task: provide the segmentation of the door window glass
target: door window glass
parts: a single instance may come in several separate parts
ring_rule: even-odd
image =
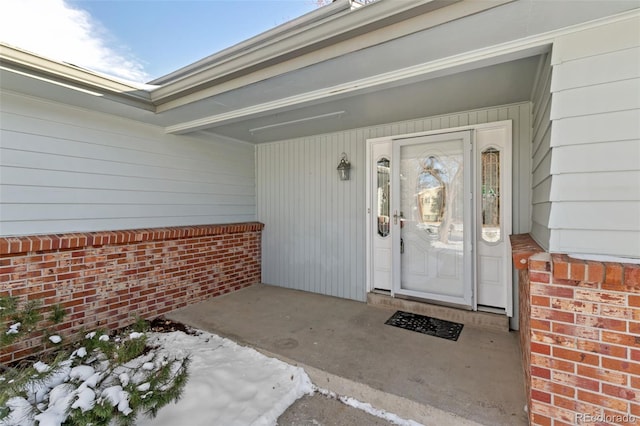
[[[500,152],[494,148],[488,148],[482,152],[481,156],[482,170],[481,179],[482,201],[482,239],[487,242],[497,242],[501,240],[500,228]]]
[[[390,160],[386,158],[381,158],[377,163],[377,207],[378,229],[378,234],[382,237],[387,237],[389,234],[389,217],[390,207],[389,203],[390,185]]]

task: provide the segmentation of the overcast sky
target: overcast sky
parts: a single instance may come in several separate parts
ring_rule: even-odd
[[[317,7],[315,0],[19,0],[0,0],[0,41],[58,60],[135,82],[147,82],[313,10]]]

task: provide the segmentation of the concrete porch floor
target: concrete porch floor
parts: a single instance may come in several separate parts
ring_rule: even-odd
[[[348,300],[260,284],[172,312],[166,317],[222,336],[303,368],[318,387],[371,404],[375,407],[427,425],[458,424],[512,425],[526,424],[524,388],[517,334],[512,332],[494,331],[465,325],[457,342],[401,329],[383,324],[395,311]]]

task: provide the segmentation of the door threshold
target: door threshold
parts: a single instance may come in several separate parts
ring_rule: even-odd
[[[506,310],[503,308],[498,308],[489,306],[479,305],[478,306],[478,311],[486,312],[495,314],[506,315]]]
[[[417,302],[419,303],[437,306],[441,306],[460,310],[473,311],[472,307],[465,305],[435,300],[408,295],[400,294],[396,293],[394,297],[400,299]]]
[[[474,327],[496,331],[509,332],[509,319],[504,313],[501,315],[494,313],[487,312],[471,311],[467,309],[462,309],[450,306],[438,305],[424,301],[411,300],[403,298],[393,297],[387,294],[382,294],[378,292],[369,292],[367,295],[367,304],[378,307],[409,312],[459,323]]]

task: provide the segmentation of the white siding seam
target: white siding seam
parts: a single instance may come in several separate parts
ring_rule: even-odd
[[[620,52],[637,49],[638,46],[640,46],[640,37],[637,39],[639,40],[637,45],[624,47],[620,48],[616,48],[609,50],[605,52],[600,52],[564,60],[560,62],[552,64],[555,66],[564,64],[568,64],[572,62],[584,60],[585,59],[594,58],[611,53],[615,53]]]
[[[605,114],[616,113],[630,111],[636,111],[640,110],[640,108],[635,108],[630,108],[611,109],[604,112],[583,113],[572,115],[564,115],[561,117],[555,118],[551,121],[555,122],[567,119],[582,117],[599,116]]]
[[[574,86],[564,89],[556,89],[552,92],[553,94],[560,93],[564,93],[574,91],[583,90],[587,88],[591,88],[593,87],[609,85],[615,83],[630,81],[638,80],[640,83],[640,77],[629,77],[627,78],[619,78],[619,79],[603,81],[598,83],[592,83],[579,86]]]

